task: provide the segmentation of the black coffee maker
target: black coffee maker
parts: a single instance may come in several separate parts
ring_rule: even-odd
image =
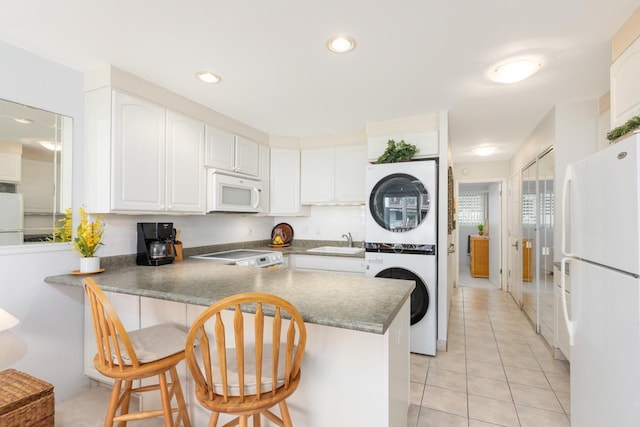
[[[155,266],[169,264],[174,261],[176,252],[175,245],[175,237],[173,223],[167,222],[159,223],[137,223],[137,256],[136,261],[137,265],[146,265]]]

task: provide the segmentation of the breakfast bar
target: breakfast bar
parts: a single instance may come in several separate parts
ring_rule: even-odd
[[[368,277],[361,275],[334,274],[238,267],[187,258],[182,262],[153,268],[136,266],[110,269],[92,277],[112,300],[128,330],[171,321],[188,327],[204,308],[225,297],[244,292],[265,292],[283,297],[297,307],[306,323],[308,337],[300,387],[288,401],[294,424],[306,426],[349,425],[392,426],[405,425],[409,403],[409,341],[410,295],[416,284],[411,281]],[[183,366],[182,375],[194,425],[206,424],[209,413],[200,407],[193,396],[193,384]],[[98,374],[92,368],[92,360],[95,349],[87,311],[85,309],[85,373],[99,380]],[[76,275],[48,276],[44,281],[54,285],[81,286],[83,277]]]

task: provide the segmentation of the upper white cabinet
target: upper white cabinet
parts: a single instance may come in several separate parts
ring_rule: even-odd
[[[205,213],[206,205],[206,170],[202,167],[204,158],[204,124],[192,118],[167,109],[167,137],[166,210],[176,212]]]
[[[86,93],[85,186],[85,204],[90,212],[156,212],[205,213],[204,124],[191,118],[165,108],[157,104],[106,88],[102,88]]]
[[[260,144],[259,147],[259,171],[258,178],[263,182],[260,200],[259,213],[268,214],[270,207],[270,164],[271,160],[270,155],[270,149],[268,146]]]
[[[367,162],[367,147],[363,145],[301,150],[301,204],[343,204],[364,203],[365,197],[365,173]]]
[[[0,182],[7,182],[16,183],[21,181],[21,168],[22,158],[20,153],[6,153],[0,152]]]
[[[640,76],[640,37],[634,43],[630,45],[618,59],[612,64],[610,72],[611,114],[611,127],[617,127],[622,125],[631,117],[640,114],[640,79],[637,78]]]
[[[270,175],[270,214],[275,215],[298,215],[300,212],[300,150],[289,149],[271,148]]]
[[[260,171],[259,169],[260,147],[258,143],[242,136],[234,134],[206,125],[206,153],[205,166],[254,176],[258,176]]]

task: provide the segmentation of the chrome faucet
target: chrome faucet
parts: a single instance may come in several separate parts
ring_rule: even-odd
[[[343,236],[342,237],[347,239],[348,245],[348,247],[352,247],[353,246],[353,242],[352,237],[350,232],[346,234],[341,235]]]

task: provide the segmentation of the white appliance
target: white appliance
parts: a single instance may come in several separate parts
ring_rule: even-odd
[[[561,284],[563,301],[563,313],[568,326],[571,349],[571,415],[572,425],[583,427],[596,426],[640,426],[640,170],[640,135],[636,134],[589,157],[568,166],[564,183],[562,248],[565,256],[562,260]],[[571,319],[568,315],[565,288],[565,264],[570,262],[571,280]]]
[[[0,193],[0,245],[18,245],[23,243],[23,199],[22,194],[12,193]]]
[[[237,250],[232,250],[206,254],[191,256],[191,258],[201,259],[220,262],[220,263],[233,264],[245,267],[254,267],[263,268],[283,265],[283,257],[282,253],[275,251],[271,251],[247,249],[235,249]]]
[[[367,166],[366,174],[367,206],[365,210],[365,238],[367,242],[375,242],[409,244],[436,244],[437,240],[437,164],[435,160],[405,162],[384,164],[372,164]]]
[[[220,211],[225,212],[239,212],[256,213],[260,211],[261,207],[261,201],[262,181],[219,173],[215,170],[208,171],[207,207],[207,211],[210,212]]]
[[[367,276],[413,280],[417,283],[411,296],[410,343],[410,352],[436,356],[437,319],[436,315],[437,297],[437,261],[435,245],[388,245],[367,243],[365,258]]]

